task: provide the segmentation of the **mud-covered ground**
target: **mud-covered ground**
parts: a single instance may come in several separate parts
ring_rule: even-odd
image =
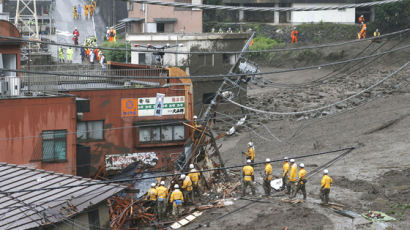
[[[274,160],[281,159],[285,156],[298,156],[353,146],[358,147],[345,157],[329,167],[329,174],[334,180],[330,195],[331,201],[343,204],[345,208],[359,214],[371,210],[382,211],[394,217],[397,221],[386,223],[370,223],[361,218],[352,219],[338,214],[329,208],[318,205],[321,173],[310,178],[307,187],[308,198],[305,203],[293,204],[281,202],[284,197],[275,192],[273,197],[261,197],[263,190],[261,186],[263,167],[255,167],[257,194],[255,198],[249,194],[246,198],[261,199],[257,202],[237,198],[233,205],[218,209],[207,210],[196,220],[185,227],[185,229],[282,229],[286,226],[290,229],[410,229],[410,65],[396,75],[370,91],[342,104],[300,116],[282,116],[262,115],[247,111],[249,119],[244,127],[235,134],[218,140],[218,145],[222,144],[221,152],[226,165],[235,165],[244,163],[244,156],[240,153],[246,150],[247,142],[254,141],[256,151],[256,162],[264,161],[267,156]],[[344,67],[338,66],[265,76],[256,80],[258,84],[249,84],[247,106],[269,111],[300,111],[320,107],[341,100],[364,90],[385,77],[410,60],[410,54],[407,50],[384,56],[375,60],[360,61]],[[340,152],[311,158],[297,159],[297,163],[305,163],[308,172],[336,157]],[[360,54],[367,55],[408,44],[409,40],[396,46],[397,41],[390,42],[378,49],[379,43]],[[233,121],[221,115],[216,116],[223,121],[217,121],[215,134],[227,129]],[[279,178],[281,171],[281,163],[272,163],[274,175]],[[288,84],[306,84],[319,79],[314,85],[296,88]],[[352,52],[359,53],[363,46],[358,46]],[[270,67],[264,67],[262,71],[277,70]],[[323,82],[323,76],[331,76]]]

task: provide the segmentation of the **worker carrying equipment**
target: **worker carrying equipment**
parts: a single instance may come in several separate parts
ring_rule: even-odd
[[[299,166],[301,169],[299,171],[298,179],[297,183],[297,187],[293,195],[294,198],[300,189],[301,190],[303,195],[303,199],[306,200],[307,194],[306,196],[306,191],[305,186],[307,182],[306,177],[307,172],[306,171],[304,168],[304,164],[302,163],[301,162]]]
[[[194,200],[192,201],[195,201],[195,198],[200,197],[201,193],[199,181],[200,177],[200,173],[196,170],[194,164],[190,164],[190,169],[191,169],[189,174],[188,175],[189,178],[191,179],[193,188],[193,194]]]
[[[165,185],[165,182],[161,180],[160,185],[156,190],[157,190],[157,208],[158,218],[161,219],[165,217],[167,204],[168,190],[164,185]]]
[[[322,201],[322,204],[328,204],[329,200],[329,196],[331,184],[333,183],[332,177],[328,176],[328,171],[326,168],[324,171],[324,174],[321,181],[320,197]]]
[[[186,199],[186,202],[193,202],[193,191],[192,182],[189,176],[186,176],[184,173],[183,175],[182,173],[181,178],[183,181],[182,190],[183,188],[183,194]]]
[[[288,185],[287,194],[289,194],[291,198],[296,188],[297,171],[297,167],[294,159],[291,159],[290,162],[290,167],[288,179],[289,183]]]
[[[148,200],[149,204],[147,204],[151,207],[154,214],[156,213],[156,207],[157,195],[158,193],[155,187],[156,185],[157,184],[153,183],[151,184],[151,188],[148,190],[146,200]]]
[[[297,27],[294,27],[291,33],[291,43],[294,44],[292,43],[297,43],[298,41],[298,32],[296,28]]]
[[[272,165],[270,163],[270,159],[268,158],[266,158],[265,163],[266,161],[265,168],[265,174],[263,184],[263,188],[265,192],[265,195],[268,196],[270,195],[271,189],[270,183],[272,179]]]
[[[251,160],[252,164],[254,162],[255,156],[255,149],[253,143],[254,142],[249,142],[248,145],[248,151],[246,152],[245,153],[247,157],[246,156],[247,161],[248,159]]]
[[[175,184],[174,189],[175,189],[171,194],[170,199],[170,203],[174,204],[173,205],[172,212],[173,215],[178,217],[180,214],[182,207],[182,205],[184,201],[183,193],[179,190],[179,185],[177,184]]]
[[[254,178],[254,170],[252,166],[251,165],[251,161],[249,158],[247,161],[247,165],[244,166],[242,172],[243,183],[242,186],[242,196],[245,196],[246,194],[246,189],[249,185],[251,188],[252,194],[255,195],[255,188],[253,184]]]
[[[365,23],[362,23],[362,27],[360,32],[358,34],[358,38],[359,40],[363,38],[363,39],[367,37],[366,36],[367,28]]]
[[[283,166],[282,181],[282,185],[281,190],[283,190],[287,189],[288,185],[288,178],[289,166],[288,157],[284,157],[284,162],[282,168]]]

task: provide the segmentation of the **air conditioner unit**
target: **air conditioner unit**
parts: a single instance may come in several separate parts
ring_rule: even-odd
[[[8,85],[7,91],[7,95],[10,96],[19,96],[20,94],[20,78],[16,77],[5,77],[6,85]]]

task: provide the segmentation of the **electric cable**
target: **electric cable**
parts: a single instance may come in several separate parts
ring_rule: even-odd
[[[409,61],[398,69],[384,78],[378,81],[374,84],[367,88],[362,90],[359,92],[342,100],[323,106],[322,106],[318,108],[301,111],[293,112],[282,112],[266,111],[257,109],[244,105],[238,103],[228,98],[224,99],[235,105],[254,112],[258,113],[262,113],[274,115],[291,115],[304,114],[319,111],[336,105],[349,100],[358,96],[366,92],[382,83],[386,80],[392,77],[405,68],[410,62],[410,61]]]
[[[357,39],[331,43],[316,45],[282,48],[277,48],[262,50],[247,50],[242,53],[268,53],[273,52],[296,51],[308,49],[327,48],[325,47],[341,46],[347,44],[375,40],[384,38],[410,31],[410,27],[405,29],[400,30],[393,32],[384,34],[378,37],[370,37],[363,39]],[[66,47],[71,47],[88,49],[88,48],[105,50],[118,51],[142,52],[147,53],[158,52],[158,50],[152,49],[119,48],[115,48],[99,46],[84,46],[65,43],[52,42],[32,40],[30,39],[13,37],[0,35],[0,39],[5,39],[24,42],[31,43],[36,43]],[[188,55],[193,54],[238,54],[242,51],[180,51],[160,50],[164,53],[175,54],[184,54]]]
[[[348,4],[337,6],[310,7],[251,7],[235,6],[215,5],[195,4],[176,2],[168,2],[152,0],[129,0],[129,2],[141,3],[148,4],[166,6],[179,7],[186,8],[211,9],[219,10],[238,11],[242,11],[265,12],[273,12],[302,11],[312,11],[333,10],[337,10],[351,8],[357,8],[375,6],[399,2],[402,0],[388,0],[369,2],[362,3],[356,4]]]
[[[133,182],[142,180],[153,179],[160,177],[171,177],[178,176],[189,172],[181,172],[183,173],[178,173],[166,174],[158,176],[153,176],[136,178],[136,177],[121,179],[114,180],[96,181],[93,183],[86,183],[78,185],[68,186],[63,186],[43,188],[31,189],[16,190],[6,191],[0,191],[0,194],[9,194],[26,192],[30,192],[48,190],[59,189],[70,188],[81,187],[86,186],[87,187],[100,184],[116,183],[129,182]],[[355,147],[348,147],[344,148],[322,152],[291,157],[291,158],[296,159],[306,158],[335,153],[344,151],[357,148]],[[213,168],[209,169],[197,170],[197,172],[208,172],[230,169],[240,168],[248,164],[241,164],[237,165],[222,167]],[[251,165],[257,166],[262,165],[266,163],[266,161],[251,163]],[[271,160],[270,163],[276,162],[280,162],[284,159],[278,159],[276,160]]]

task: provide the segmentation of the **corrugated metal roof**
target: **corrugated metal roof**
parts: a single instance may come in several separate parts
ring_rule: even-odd
[[[69,175],[4,163],[0,163],[0,229],[29,229],[56,223],[64,220],[83,211],[83,210],[104,200],[110,197],[126,188],[125,186],[112,183],[107,184],[100,181]]]

